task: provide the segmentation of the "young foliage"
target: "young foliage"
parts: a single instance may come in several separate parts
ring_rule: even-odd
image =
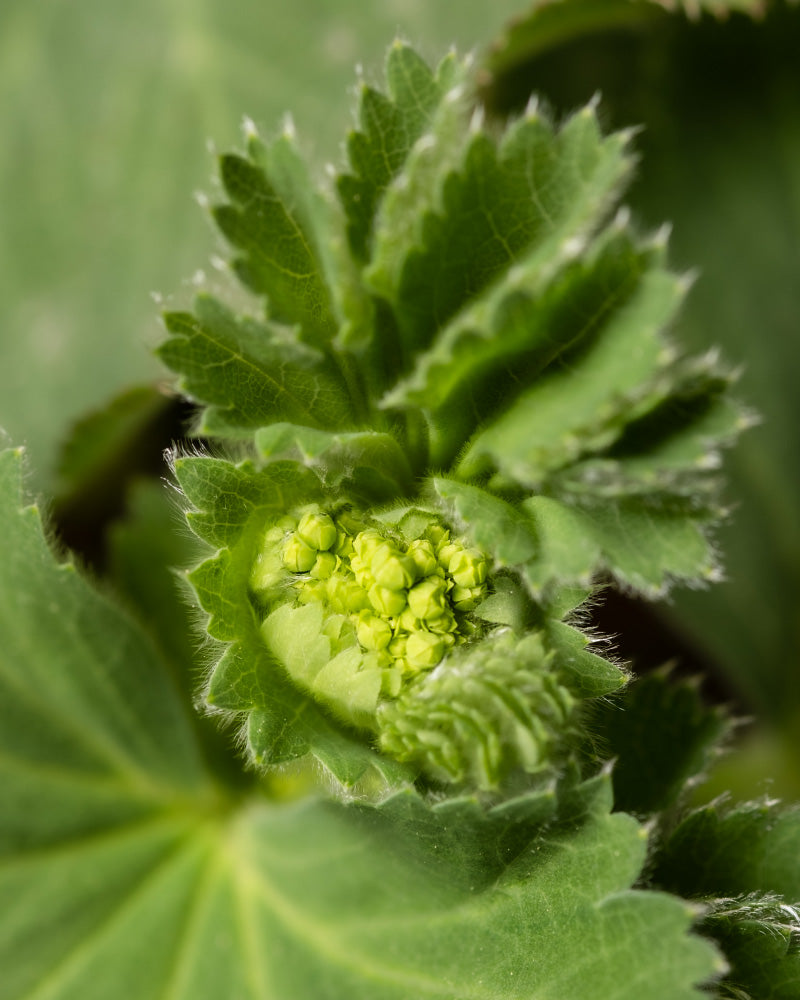
[[[564,620],[603,577],[653,597],[676,581],[706,582],[719,573],[707,530],[723,513],[718,494],[718,453],[749,420],[726,393],[734,377],[713,357],[688,358],[667,334],[690,281],[667,268],[664,235],[639,236],[619,201],[634,164],[629,132],[603,136],[592,104],[558,124],[534,104],[505,126],[483,121],[468,64],[450,54],[434,72],[406,45],[396,43],[386,59],[387,93],[361,86],[357,126],[347,142],[349,166],[333,183],[340,202],[310,185],[289,132],[266,144],[250,131],[246,156],[223,156],[220,167],[226,198],[213,214],[235,251],[234,270],[263,303],[263,319],[238,317],[204,294],[191,313],[168,314],[162,357],[202,407],[199,428],[207,435],[238,440],[246,459],[180,458],[175,467],[193,530],[215,550],[189,577],[221,653],[206,690],[211,706],[247,715],[244,730],[252,759],[270,765],[310,754],[341,782],[416,780],[496,790],[522,771],[547,781],[571,754],[585,700],[615,691],[626,680],[622,670],[586,649],[588,641]]]
[[[719,997],[737,996],[790,1000],[797,995],[800,984],[800,811],[797,807],[781,808],[777,802],[764,800],[726,808],[718,802],[691,812],[664,838],[652,860],[651,884],[699,901],[708,907],[697,929],[721,946],[732,968],[719,985]]]
[[[576,788],[571,795],[586,819],[581,825],[559,821],[553,792],[521,798],[486,813],[471,799],[451,800],[433,809],[412,793],[402,793],[378,807],[349,807],[310,799],[284,807],[255,796],[237,801],[217,787],[206,770],[195,735],[166,667],[141,629],[91,588],[70,563],[58,563],[47,548],[36,508],[23,506],[20,451],[0,452],[0,515],[10,531],[0,566],[4,647],[0,666],[3,812],[0,858],[0,998],[11,1000],[32,996],[63,1000],[108,997],[274,1000],[311,996],[460,998],[482,979],[482,995],[499,998],[553,996],[565,989],[578,1000],[606,997],[616,960],[631,964],[655,998],[692,997],[691,983],[711,975],[719,962],[713,949],[687,934],[690,914],[676,899],[630,889],[645,857],[641,829],[628,817],[610,815],[610,787],[607,777]],[[467,947],[464,952],[434,945],[444,921]],[[520,936],[539,958],[524,964],[505,945]],[[552,920],[573,918],[571,935],[552,941]]]

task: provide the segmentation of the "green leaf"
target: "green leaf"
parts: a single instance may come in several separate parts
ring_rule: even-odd
[[[675,355],[664,341],[662,327],[672,319],[685,291],[685,282],[659,268],[643,271],[648,258],[630,248],[629,266],[619,251],[609,259],[616,273],[604,274],[600,268],[594,278],[598,283],[598,304],[590,314],[588,343],[569,359],[569,364],[547,372],[503,414],[473,440],[459,467],[465,477],[480,473],[486,465],[497,467],[505,476],[528,487],[537,487],[549,473],[581,457],[584,453],[604,449],[616,441],[626,423],[647,411],[666,394],[662,383],[672,384],[670,375],[664,370]],[[566,296],[564,308],[580,307]]]
[[[669,16],[661,0],[554,0],[534,0],[527,14],[511,19],[487,55],[485,70],[494,77],[501,77],[565,44],[600,31],[619,32],[625,29],[635,29],[654,22],[654,27],[664,29]],[[681,9],[696,17],[701,9],[723,18],[731,11],[745,11],[757,17],[763,10],[763,0],[676,0],[667,10]],[[497,80],[491,80],[491,86],[498,86]]]
[[[594,708],[590,725],[593,740],[602,756],[614,758],[613,784],[616,808],[642,816],[654,814],[674,804],[709,766],[715,749],[731,727],[724,711],[705,706],[696,683],[678,680],[665,669],[634,680],[617,698],[598,703]]]
[[[504,406],[517,386],[526,383],[563,351],[594,330],[608,308],[611,285],[635,280],[636,264],[622,259],[631,252],[616,238],[583,255],[631,168],[627,133],[601,138],[592,109],[586,108],[557,131],[535,108],[511,126],[497,146],[480,132],[474,138],[464,166],[462,201],[453,196],[456,179],[447,182],[438,228],[431,221],[424,234],[431,248],[412,252],[402,278],[410,287],[396,303],[397,316],[414,316],[429,307],[428,330],[413,340],[430,349],[419,355],[410,374],[387,394],[382,405],[406,407],[412,402],[426,410],[436,433],[462,440],[499,405],[497,383],[505,379]],[[456,445],[442,443],[434,454],[437,461],[451,458]],[[494,241],[493,261],[483,261],[474,247],[489,255]],[[434,240],[452,240],[453,246],[439,246]],[[454,296],[452,308],[445,306],[450,295]]]
[[[559,668],[565,684],[577,698],[591,698],[614,693],[627,682],[627,675],[619,666],[587,649],[592,642],[583,632],[565,623],[549,618],[543,623],[548,645],[557,653]]]
[[[182,457],[174,461],[174,471],[179,484],[187,499],[195,509],[187,514],[188,521],[194,532],[214,547],[228,546],[236,543],[256,511],[269,511],[277,518],[298,502],[316,499],[321,491],[320,480],[314,472],[293,461],[274,461],[261,470],[248,460],[236,465],[223,460],[203,457]]]
[[[440,477],[431,480],[434,491],[445,503],[451,517],[475,544],[488,553],[500,568],[512,567],[520,570],[524,580],[527,565],[534,560],[537,553],[537,539],[529,519],[516,507],[479,487]]]
[[[303,462],[317,471],[329,489],[345,489],[352,494],[364,494],[367,502],[379,502],[409,495],[413,492],[413,476],[407,455],[396,439],[391,434],[375,431],[337,433],[283,423],[275,423],[256,432],[255,443],[260,454],[269,459],[285,458]]]
[[[33,864],[39,851],[45,871],[51,855],[60,856],[56,843],[101,833],[121,823],[142,824],[144,852],[160,852],[181,833],[180,803],[188,796],[206,797],[212,791],[186,714],[152,644],[128,618],[91,589],[70,563],[57,564],[47,547],[35,507],[22,507],[20,451],[0,452],[0,516],[7,528],[0,565],[0,629],[4,638],[0,666],[0,766],[4,805],[0,830],[0,852],[5,856],[4,877],[12,877],[6,865],[21,852],[28,852]],[[139,862],[133,854],[129,865],[110,835],[108,848],[118,865],[107,877],[124,883]],[[176,810],[160,829],[147,818],[155,810]]]
[[[346,391],[339,377],[317,352],[300,344],[284,331],[248,317],[238,318],[210,295],[199,295],[195,302],[196,316],[186,313],[167,313],[164,320],[170,337],[158,350],[160,358],[182,377],[182,386],[189,396],[209,406],[202,419],[198,432],[209,435],[246,436],[254,429],[276,419],[285,419],[314,426],[339,427],[348,425],[352,419]]]
[[[663,595],[674,580],[714,581],[719,575],[714,550],[703,531],[704,512],[676,502],[664,506],[645,505],[635,498],[580,506],[544,496],[535,496],[521,503],[530,519],[540,545],[538,560],[527,568],[528,579],[535,590],[545,594],[555,583],[588,586],[600,570],[607,570],[621,583],[652,597]]]
[[[796,908],[780,902],[776,897],[752,894],[742,898],[723,900],[713,906],[701,925],[704,932],[718,942],[730,964],[730,968],[723,980],[715,985],[714,996],[740,998],[758,997],[767,1000],[794,1000],[800,987],[800,916]]]
[[[697,995],[691,985],[714,973],[718,958],[706,944],[688,935],[689,914],[683,904],[664,895],[630,890],[644,859],[645,837],[631,818],[610,814],[610,786],[605,778],[586,799],[583,821],[540,831],[553,806],[540,796],[507,804],[483,818],[475,802],[449,802],[433,810],[408,793],[379,807],[343,806],[311,799],[283,806],[257,798],[226,802],[210,784],[181,705],[153,648],[127,618],[48,552],[35,509],[21,507],[19,452],[0,455],[0,515],[10,528],[0,566],[3,637],[0,757],[4,794],[0,847],[0,998],[14,1000],[28,997],[147,1000],[153,997],[266,1000],[317,994],[322,983],[333,998],[463,997],[480,977],[488,996],[606,998],[621,963],[635,974],[619,997],[689,998]],[[453,932],[464,947],[452,949]]]
[[[311,345],[324,348],[334,338],[338,325],[332,310],[331,295],[327,280],[324,243],[327,239],[326,206],[306,176],[305,166],[294,147],[292,133],[285,133],[269,146],[251,135],[248,158],[230,154],[222,155],[220,162],[220,176],[230,203],[217,206],[212,213],[222,233],[241,254],[234,259],[233,268],[244,285],[267,299],[267,315],[277,321],[298,326],[301,338]]]
[[[340,175],[337,180],[337,189],[347,215],[347,235],[352,252],[357,259],[366,260],[371,241],[373,221],[377,207],[389,183],[402,167],[412,147],[429,124],[433,113],[448,86],[456,61],[451,57],[444,60],[435,75],[411,46],[397,41],[388,49],[385,71],[388,94],[385,95],[364,83],[359,88],[358,129],[350,132],[347,142],[348,157],[352,173]]]
[[[779,894],[791,902],[800,901],[800,807],[782,807],[771,799],[723,808],[716,802],[689,813],[661,846],[655,859],[654,876],[662,887],[682,895],[695,897],[730,896],[753,892],[769,892]]]
[[[727,808],[716,802],[689,813],[658,847],[652,862],[651,883],[675,893],[712,903],[709,914],[702,919],[697,929],[720,944],[731,965],[722,985],[746,991],[744,995],[775,1000],[791,1000],[800,982],[800,918],[796,907],[800,897],[800,811],[799,807],[783,808],[776,802],[765,800]]]

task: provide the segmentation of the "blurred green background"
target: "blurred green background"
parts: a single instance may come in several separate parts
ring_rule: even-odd
[[[701,274],[680,324],[680,336],[699,350],[718,343],[731,363],[744,367],[740,395],[764,417],[731,459],[734,518],[720,535],[730,580],[709,592],[677,595],[652,623],[653,655],[663,659],[685,649],[717,677],[742,710],[762,720],[720,781],[761,789],[800,795],[800,400],[800,59],[800,8],[775,1],[760,21],[735,13],[723,21],[705,15],[693,20],[648,0],[564,0],[527,6],[518,0],[393,0],[365,5],[354,1],[143,0],[135,6],[111,0],[5,0],[0,7],[0,317],[0,426],[30,450],[34,489],[57,488],[58,448],[75,420],[124,388],[161,375],[148,349],[161,338],[155,294],[180,305],[188,299],[193,275],[222,250],[194,195],[215,190],[209,142],[222,149],[238,144],[243,114],[269,133],[291,109],[303,146],[321,177],[326,161],[340,162],[357,63],[377,82],[385,46],[400,33],[433,62],[451,45],[479,51],[485,100],[498,113],[521,107],[534,89],[562,114],[600,91],[608,127],[642,122],[642,164],[630,201],[646,228],[673,221],[672,259],[679,269],[697,268]],[[754,9],[765,5],[741,0],[731,6]],[[115,456],[115,469],[125,469],[125,454]]]

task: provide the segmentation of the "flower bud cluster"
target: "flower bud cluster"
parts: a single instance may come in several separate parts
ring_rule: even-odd
[[[384,703],[377,709],[381,749],[401,761],[416,761],[431,778],[444,783],[468,783],[486,790],[498,787],[510,772],[519,768],[529,773],[546,773],[554,764],[573,729],[576,701],[560,679],[553,652],[548,649],[542,635],[534,632],[520,639],[507,630],[456,652],[447,670],[420,676],[407,685],[398,699]]]
[[[277,559],[293,578],[298,603],[321,602],[330,614],[346,617],[352,623],[359,647],[385,670],[384,693],[392,697],[399,694],[404,679],[434,669],[453,646],[463,643],[476,629],[467,616],[486,595],[488,567],[483,553],[454,538],[447,529],[432,518],[415,539],[405,540],[377,522],[362,521],[347,511],[332,516],[314,505],[286,519],[268,532],[264,543],[270,554],[260,554],[256,563],[274,566]]]

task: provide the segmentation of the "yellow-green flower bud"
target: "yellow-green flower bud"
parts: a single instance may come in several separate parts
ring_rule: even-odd
[[[449,608],[440,617],[433,619],[427,619],[424,626],[429,630],[441,634],[446,634],[455,632],[460,628],[452,612]]]
[[[415,615],[410,607],[407,607],[395,621],[395,627],[398,632],[411,632],[419,629],[423,627],[423,622]]]
[[[417,578],[423,578],[435,574],[439,568],[432,542],[428,539],[420,538],[409,543],[407,554],[414,562],[417,572]]]
[[[317,551],[308,545],[296,534],[291,534],[287,540],[283,552],[283,564],[291,572],[308,572],[316,562]]]
[[[392,638],[392,629],[387,621],[368,611],[360,611],[356,627],[358,640],[362,647],[368,650],[378,651],[388,646]]]
[[[316,579],[327,579],[336,571],[339,560],[332,552],[322,551],[317,554],[316,560],[310,571],[310,575]]]
[[[370,608],[370,603],[366,592],[352,577],[337,573],[326,580],[326,595],[332,609],[341,614],[352,614]]]
[[[390,698],[395,698],[399,695],[402,688],[402,670],[395,667],[384,669],[382,676],[381,687],[381,693],[383,697]]]
[[[429,524],[423,536],[430,541],[436,551],[443,544],[449,540],[449,531],[438,524]]]
[[[401,614],[407,605],[405,590],[392,590],[375,583],[369,589],[368,594],[369,600],[375,611],[382,615],[396,618]]]
[[[485,595],[485,587],[481,586],[469,587],[455,586],[451,593],[451,598],[455,607],[461,611],[468,611],[474,609],[479,600]]]
[[[404,657],[405,655],[407,643],[407,635],[398,635],[392,639],[388,646],[388,650],[389,654],[397,659]]]
[[[458,588],[473,588],[479,586],[485,582],[487,575],[487,565],[484,557],[480,550],[473,549],[462,549],[454,554],[449,565],[449,572]]]
[[[329,550],[337,540],[337,529],[331,517],[324,513],[307,512],[301,519],[297,528],[297,535],[310,547],[320,551]]]
[[[358,557],[367,564],[371,559],[378,547],[384,543],[384,538],[376,529],[365,529],[357,534],[353,540],[353,547]]]
[[[388,542],[385,542],[377,548],[370,561],[370,571],[375,581],[379,586],[392,590],[398,591],[410,587],[416,578],[416,569],[413,559],[399,551],[395,546]]]
[[[309,604],[317,602],[323,602],[326,595],[326,589],[324,581],[306,580],[300,589],[298,595],[298,601],[302,604]]]
[[[337,530],[337,539],[331,550],[343,559],[349,559],[352,555],[354,551],[353,540],[351,536],[342,530]]]
[[[409,590],[407,597],[409,607],[417,619],[434,620],[444,615],[448,609],[446,597],[447,585],[444,579],[439,576],[430,576],[418,583]]]
[[[437,547],[437,557],[440,564],[443,568],[449,571],[452,560],[464,549],[458,542],[447,541]]]
[[[421,670],[431,669],[437,665],[443,657],[446,650],[446,644],[441,635],[436,634],[426,631],[417,631],[408,636],[405,653],[405,658],[412,669]]]

